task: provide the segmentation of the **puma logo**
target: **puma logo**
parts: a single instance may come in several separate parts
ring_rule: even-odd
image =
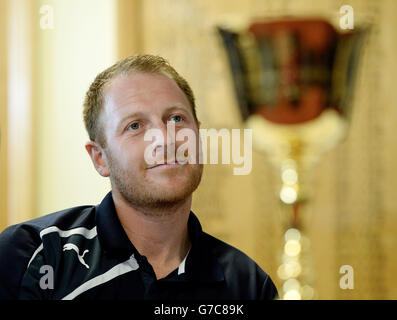
[[[86,263],[83,258],[85,254],[89,252],[89,250],[84,250],[83,254],[81,256],[79,253],[79,249],[76,245],[71,243],[68,243],[63,246],[63,251],[69,250],[73,250],[75,251],[80,262],[82,264],[88,269],[89,269],[89,267]]]

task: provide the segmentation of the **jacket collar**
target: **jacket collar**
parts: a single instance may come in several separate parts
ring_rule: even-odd
[[[186,281],[190,280],[204,282],[215,282],[224,280],[224,275],[222,269],[203,236],[204,234],[200,222],[194,213],[190,211],[188,222],[188,230],[192,245],[186,260],[185,267],[185,273],[177,277],[178,281]],[[96,220],[98,237],[101,244],[107,254],[126,259],[133,254],[138,259],[138,264],[142,257],[129,239],[118,218],[111,192],[109,192],[98,206],[96,206]]]

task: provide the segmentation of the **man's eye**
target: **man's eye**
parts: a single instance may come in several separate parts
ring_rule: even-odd
[[[140,124],[138,122],[134,122],[136,123],[131,123],[133,124],[129,125],[128,129],[137,130],[140,128]]]
[[[179,115],[174,115],[176,116],[172,116],[171,119],[175,122],[179,122],[183,120],[183,117]]]

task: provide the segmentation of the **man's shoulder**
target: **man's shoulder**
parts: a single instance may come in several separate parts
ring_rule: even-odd
[[[241,272],[252,271],[254,270],[261,276],[265,279],[267,275],[259,266],[254,260],[241,250],[230,244],[216,237],[205,232],[204,231],[202,239],[205,243],[205,246],[211,249],[212,252],[222,266],[227,266]]]
[[[31,256],[43,240],[43,236],[49,233],[54,232],[60,233],[64,232],[68,232],[77,228],[83,228],[90,229],[95,227],[95,206],[78,206],[62,210],[20,223],[12,225],[8,227],[0,233],[0,257],[13,257],[26,260]]]
[[[83,206],[77,206],[61,210],[48,214],[7,227],[0,235],[0,241],[5,238],[14,237],[21,233],[40,234],[40,232],[50,227],[56,227],[63,230],[67,230],[79,227],[90,227],[94,222],[94,218],[95,206],[91,205],[87,205]]]
[[[235,297],[238,297],[250,300],[262,299],[274,299],[278,297],[277,289],[269,275],[251,258],[242,251],[231,245],[205,232],[203,234],[202,241],[205,242],[204,246],[211,251],[212,256],[216,258],[222,269],[229,293]]]
[[[89,229],[95,226],[95,206],[79,206],[62,210],[20,223],[12,225],[8,227],[0,233],[0,264],[0,299],[17,298],[18,290],[21,279],[28,265],[32,258],[42,245],[44,235],[51,232],[60,233],[83,227]]]

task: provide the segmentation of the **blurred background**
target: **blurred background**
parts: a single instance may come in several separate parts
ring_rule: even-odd
[[[158,54],[164,57],[188,80],[197,98],[198,116],[204,128],[242,128],[242,122],[235,97],[227,59],[215,27],[221,24],[237,26],[248,19],[284,16],[323,17],[337,27],[341,15],[338,9],[343,5],[352,5],[356,25],[362,22],[372,24],[371,33],[366,42],[355,93],[354,107],[355,111],[348,136],[344,142],[325,155],[313,170],[313,194],[305,209],[306,232],[310,240],[313,263],[313,280],[317,299],[397,299],[397,242],[397,136],[394,131],[397,124],[397,94],[395,77],[397,73],[397,1],[391,0],[293,0],[249,0],[243,1],[219,0],[215,1],[199,0],[0,0],[0,232],[9,225],[73,206],[99,203],[110,189],[110,182],[97,174],[84,148],[87,138],[82,119],[82,102],[89,85],[98,73],[121,58],[138,53]],[[283,243],[277,184],[278,174],[263,153],[254,149],[251,174],[244,176],[233,175],[233,165],[206,165],[200,187],[194,194],[193,210],[199,217],[206,231],[246,252],[269,274],[281,291],[277,271],[280,261],[280,247]],[[354,268],[354,289],[341,289],[339,269],[345,264]]]

